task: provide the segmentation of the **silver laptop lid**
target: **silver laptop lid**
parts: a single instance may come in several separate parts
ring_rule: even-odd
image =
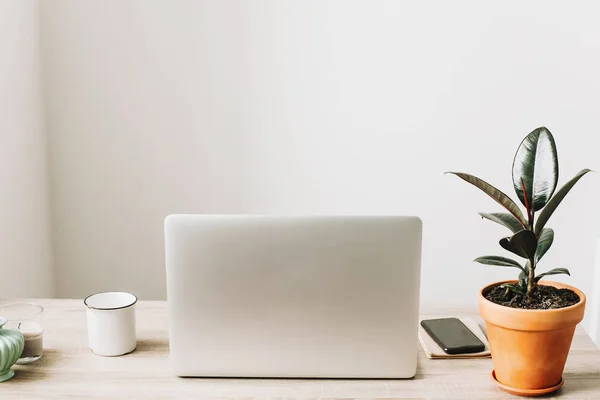
[[[178,376],[366,378],[407,378],[414,376],[416,368],[422,225],[417,217],[375,216],[348,216],[314,217],[229,215],[171,215],[165,221],[166,258],[171,364]]]

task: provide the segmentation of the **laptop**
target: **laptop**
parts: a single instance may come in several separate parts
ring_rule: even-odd
[[[170,215],[165,220],[165,237],[170,353],[170,362],[175,375],[185,377],[337,378],[409,378],[415,376],[417,361],[422,223],[418,217],[390,216],[273,216],[251,215]]]

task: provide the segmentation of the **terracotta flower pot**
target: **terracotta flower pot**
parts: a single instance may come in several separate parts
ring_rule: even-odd
[[[586,300],[585,296],[579,289],[557,282],[543,281],[543,285],[570,289],[579,295],[580,301],[576,304],[565,308],[546,310],[529,310],[506,307],[487,300],[483,295],[486,290],[503,283],[514,283],[515,281],[495,282],[483,288],[479,294],[479,313],[485,321],[495,373],[495,378],[502,388],[517,394],[542,394],[548,389],[556,389],[562,385],[562,375],[576,326],[583,318]]]

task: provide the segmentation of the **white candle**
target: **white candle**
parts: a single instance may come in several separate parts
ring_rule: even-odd
[[[41,356],[43,351],[43,330],[41,326],[37,323],[29,321],[25,321],[18,324],[18,329],[23,335],[25,340],[24,349],[22,353],[21,358],[32,358]]]

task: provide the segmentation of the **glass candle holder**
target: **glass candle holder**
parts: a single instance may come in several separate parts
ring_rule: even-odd
[[[6,318],[7,322],[3,327],[15,329],[21,332],[25,340],[24,348],[20,358],[18,359],[17,364],[28,364],[38,360],[42,357],[43,351],[43,323],[42,319],[43,313],[43,307],[39,305],[31,303],[13,303],[0,306],[0,316]]]

